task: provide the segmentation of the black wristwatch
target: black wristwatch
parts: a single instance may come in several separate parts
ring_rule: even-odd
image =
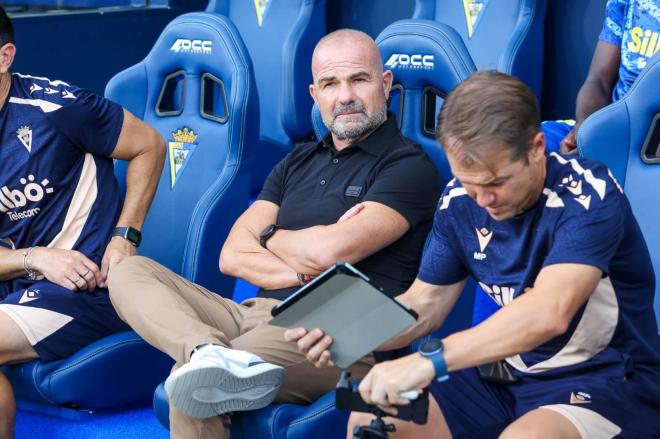
[[[419,346],[418,352],[424,357],[428,358],[432,361],[436,375],[436,380],[441,381],[447,380],[449,376],[447,371],[447,367],[445,362],[443,353],[444,349],[444,345],[442,341],[438,339],[431,338]]]
[[[139,247],[142,237],[140,231],[132,227],[128,226],[128,227],[115,227],[112,233],[112,236],[119,236],[129,241],[134,247]]]
[[[267,249],[267,242],[274,234],[277,230],[281,228],[279,225],[275,224],[271,224],[264,229],[260,235],[260,244],[263,248]]]

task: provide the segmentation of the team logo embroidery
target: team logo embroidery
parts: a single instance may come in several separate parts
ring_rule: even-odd
[[[565,188],[575,196],[574,200],[583,206],[585,210],[589,210],[591,198],[591,195],[586,195],[582,193],[582,180],[576,180],[571,173],[568,176],[563,178],[560,186]]]
[[[63,90],[62,93],[62,98],[69,99],[75,99],[76,97],[74,94],[67,90]]]
[[[573,195],[578,196],[582,194],[582,181],[574,179],[572,174],[569,174],[569,177],[563,177],[561,186],[565,186]]]
[[[477,26],[482,12],[488,1],[489,0],[463,0],[464,9],[465,13],[468,33],[468,38],[471,38]]]
[[[482,229],[475,229],[477,233],[478,241],[479,239],[480,251],[482,251],[483,252],[488,245],[493,235],[493,231],[487,231],[489,230],[484,227],[480,228]]]
[[[484,251],[488,245],[493,235],[493,231],[489,231],[484,226],[480,229],[475,229],[479,244],[480,250],[479,252],[474,252],[473,257],[476,260],[483,260],[487,257]]]
[[[29,302],[35,300],[39,298],[39,290],[29,291],[31,290],[26,289],[22,295],[19,301],[19,304],[21,304]]]
[[[191,129],[187,127],[184,127],[172,132],[173,141],[169,141],[168,144],[170,167],[171,181],[171,188],[173,188],[176,182],[178,176],[185,166],[190,155],[194,150],[197,145],[197,141],[198,135]]]
[[[16,132],[18,140],[22,143],[29,153],[31,153],[32,143],[32,129],[28,126],[21,126]]]
[[[34,93],[32,92],[43,90],[43,87],[40,86],[35,83],[33,83],[30,88],[30,93]]]
[[[587,196],[583,194],[579,196],[574,199],[586,209],[584,210],[589,210],[591,198],[591,194]]]
[[[591,395],[587,393],[583,392],[571,392],[570,399],[570,404],[587,404],[592,402],[591,399]]]
[[[262,25],[263,20],[267,12],[270,5],[270,0],[253,0],[255,6],[257,17],[258,22],[258,26],[261,27]]]
[[[59,93],[59,90],[50,88],[46,88],[44,92],[46,94],[55,94]]]

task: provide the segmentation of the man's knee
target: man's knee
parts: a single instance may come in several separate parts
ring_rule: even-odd
[[[115,304],[125,299],[127,295],[130,298],[130,289],[126,288],[127,284],[142,277],[149,276],[153,271],[155,263],[148,258],[141,256],[131,256],[126,258],[111,270],[108,276],[108,288],[112,302]]]
[[[3,334],[0,338],[0,365],[4,365],[9,364],[27,361],[38,358],[37,354],[27,338],[18,325],[7,315],[3,312],[0,312],[0,334]]]

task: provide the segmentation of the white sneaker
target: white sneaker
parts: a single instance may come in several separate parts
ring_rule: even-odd
[[[165,382],[165,391],[171,404],[184,414],[196,418],[206,418],[230,412],[252,410],[264,407],[273,401],[283,381],[285,371],[283,367],[265,362],[261,358],[246,351],[240,351],[214,345],[206,345],[197,350],[191,357],[190,361],[171,374]]]

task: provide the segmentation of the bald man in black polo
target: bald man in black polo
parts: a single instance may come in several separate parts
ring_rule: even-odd
[[[384,72],[378,50],[372,38],[360,32],[345,29],[325,36],[316,46],[312,63],[314,82],[309,89],[330,131],[322,141],[298,146],[272,171],[257,201],[237,220],[220,254],[220,270],[261,287],[257,297],[237,304],[189,282],[152,261],[139,257],[131,258],[116,268],[110,283],[111,298],[120,315],[148,342],[170,355],[178,363],[164,386],[170,401],[170,424],[173,437],[226,437],[227,430],[218,414],[262,407],[273,401],[309,403],[333,388],[340,372],[336,368],[317,369],[298,352],[295,344],[284,341],[284,329],[267,325],[272,307],[340,259],[353,263],[392,296],[403,293],[414,279],[439,194],[439,176],[432,162],[422,149],[401,135],[394,117],[386,111],[386,102],[392,83],[392,72]],[[371,355],[354,366],[354,375],[363,376],[373,362]]]

